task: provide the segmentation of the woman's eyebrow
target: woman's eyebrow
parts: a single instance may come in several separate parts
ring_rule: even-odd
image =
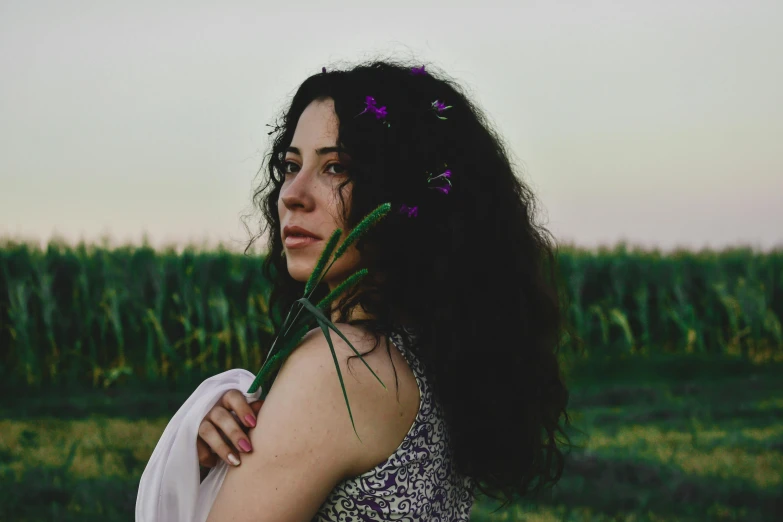
[[[335,147],[323,147],[315,150],[316,154],[320,156],[331,153],[338,152],[336,153],[344,152],[344,149],[340,149],[339,147]],[[286,152],[290,152],[298,155],[302,155],[301,154],[300,150],[296,147],[291,146],[286,149]]]

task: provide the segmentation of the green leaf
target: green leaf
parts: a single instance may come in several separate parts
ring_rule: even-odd
[[[307,298],[302,298],[294,303],[288,313],[280,334],[276,337],[259,372],[247,392],[254,393],[260,386],[264,386],[264,397],[268,391],[267,381],[277,367],[270,363],[274,359],[285,359],[293,350],[311,327],[311,321],[298,319],[300,312],[305,308],[302,302],[306,302],[312,306]],[[367,269],[362,269],[350,276],[318,303],[317,308],[323,308],[329,304],[346,289],[359,281],[368,274]],[[292,311],[298,303],[300,308],[286,331],[285,326],[289,321]],[[291,337],[287,335],[289,331],[300,324],[298,331]],[[348,343],[357,355],[364,361],[361,355]],[[385,386],[376,374],[377,379]],[[334,325],[321,314],[330,324]]]
[[[275,338],[269,350],[262,366],[263,367],[270,359],[276,352],[275,348],[277,345],[277,343],[281,336],[279,334]],[[286,331],[286,325],[288,325],[291,315],[293,311],[293,307],[291,307],[282,325],[280,330],[281,332]],[[252,391],[247,393],[253,393]],[[294,317],[294,322],[296,319]]]
[[[320,282],[320,278],[327,261],[333,252],[342,233],[342,228],[337,228],[330,237],[324,249],[320,255],[315,268],[311,274],[306,284],[304,295],[307,296],[310,292],[317,285],[316,281]]]
[[[316,305],[319,309],[323,309],[333,301],[336,297],[340,295],[349,287],[354,285],[369,273],[367,269],[362,269],[347,278]]]
[[[322,320],[318,320],[318,323],[322,330],[330,348],[338,376],[348,410],[350,419],[355,433],[361,442],[361,440],[356,430],[345,387],[335,350],[334,349],[327,326]]]
[[[257,390],[258,386],[268,380],[268,376],[276,372],[282,364],[283,359],[279,354],[275,354],[264,367],[249,389],[248,393],[253,393]],[[262,398],[264,400],[269,391],[268,387],[264,385],[262,392]]]
[[[363,219],[351,232],[346,239],[340,246],[335,254],[335,261],[349,248],[351,244],[359,239],[363,235],[375,224],[388,213],[391,207],[391,203],[384,203],[378,207]]]
[[[263,393],[264,397],[269,390],[268,382],[270,375],[279,367],[278,362],[282,362],[293,350],[310,329],[310,324],[306,322],[302,324],[294,335],[287,338],[279,337],[275,340],[275,345],[280,340],[280,348],[276,354],[267,357],[267,359],[246,393],[253,393],[257,390],[259,386],[264,385]]]
[[[315,316],[319,323],[324,322],[330,328],[336,332],[348,345],[352,350],[361,360],[373,375],[382,385],[386,389],[387,389],[385,385],[368,364],[364,361],[363,356],[359,353],[342,333],[321,311],[321,310],[314,306],[308,301],[303,298],[296,302],[301,302],[304,307]]]

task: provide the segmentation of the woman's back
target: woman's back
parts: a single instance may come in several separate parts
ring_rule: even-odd
[[[336,486],[319,510],[314,520],[318,522],[345,520],[378,521],[420,520],[443,521],[457,521],[468,520],[473,500],[469,488],[471,483],[469,478],[460,475],[456,472],[451,452],[450,440],[439,403],[433,395],[422,364],[404,343],[398,333],[393,333],[389,338],[408,363],[419,387],[420,399],[419,410],[411,427],[400,445],[390,457],[369,471],[343,481]]]

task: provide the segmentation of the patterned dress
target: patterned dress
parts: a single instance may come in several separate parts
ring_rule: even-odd
[[[395,452],[384,462],[367,472],[339,483],[332,491],[312,522],[343,522],[420,521],[443,522],[468,521],[473,500],[468,488],[472,483],[470,478],[459,475],[453,467],[449,438],[439,404],[434,398],[425,376],[422,364],[411,351],[404,347],[400,336],[394,333],[389,338],[399,350],[410,366],[418,385],[421,397],[419,410],[411,428]]]

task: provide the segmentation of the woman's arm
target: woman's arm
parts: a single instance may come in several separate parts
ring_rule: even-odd
[[[384,426],[393,426],[397,406],[393,389],[384,390],[359,360],[348,369],[345,359],[352,353],[343,341],[334,336],[333,340],[357,430],[362,442],[357,439],[350,421],[330,350],[325,338],[321,334],[308,336],[282,366],[258,416],[257,428],[249,432],[254,452],[243,455],[242,465],[229,470],[210,512],[208,522],[226,521],[281,522],[310,521],[336,485],[346,478],[360,473],[373,458],[380,461],[378,449],[380,443],[389,444],[383,436]],[[360,352],[367,351],[354,342]]]

